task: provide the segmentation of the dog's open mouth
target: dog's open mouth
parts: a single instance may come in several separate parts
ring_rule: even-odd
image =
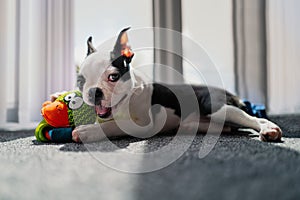
[[[110,116],[111,114],[111,107],[105,107],[101,105],[96,105],[95,108],[96,114],[101,118],[106,118]]]
[[[111,116],[112,114],[112,109],[116,109],[121,102],[127,97],[127,94],[125,95],[116,102],[119,102],[113,105],[110,106],[112,107],[107,107],[103,106],[101,101],[98,102],[96,106],[95,104],[95,111],[97,115],[101,118],[107,118]]]

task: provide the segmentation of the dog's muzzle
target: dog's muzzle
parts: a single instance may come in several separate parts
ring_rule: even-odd
[[[101,101],[102,101],[104,97],[103,93],[101,89],[97,87],[89,89],[88,94],[88,100],[95,105],[95,110],[97,114],[100,118],[105,118],[110,116],[111,114],[111,109],[110,107],[106,107],[102,106]]]
[[[102,90],[100,88],[96,87],[94,88],[90,88],[88,92],[88,98],[89,96],[88,100],[91,101],[89,102],[95,105],[101,104],[101,100],[103,100],[103,95],[104,97]]]

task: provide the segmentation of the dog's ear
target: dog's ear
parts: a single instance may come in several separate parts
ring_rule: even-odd
[[[87,41],[87,45],[88,49],[87,50],[87,56],[88,56],[93,53],[96,52],[96,48],[93,46],[92,41],[92,37],[90,36]]]
[[[134,54],[131,50],[130,46],[128,44],[128,39],[127,30],[131,29],[130,28],[130,27],[123,29],[119,34],[113,50],[111,53],[111,60],[113,61],[121,57],[125,58],[126,63],[129,64],[131,61]]]

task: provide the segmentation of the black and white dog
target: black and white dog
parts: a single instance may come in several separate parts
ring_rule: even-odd
[[[79,126],[73,131],[72,135],[74,142],[89,142],[98,141],[105,137],[120,136],[133,133],[138,137],[146,137],[143,132],[151,132],[151,129],[162,132],[175,129],[182,125],[188,128],[196,124],[198,132],[206,132],[209,126],[219,128],[219,130],[227,131],[231,130],[229,124],[234,124],[241,127],[250,128],[258,131],[262,141],[280,141],[282,134],[281,129],[275,124],[269,120],[253,117],[244,112],[245,106],[241,100],[236,96],[222,89],[206,86],[168,85],[154,83],[150,84],[145,83],[140,77],[135,75],[130,68],[130,65],[133,54],[128,44],[127,29],[120,32],[113,50],[114,51],[105,53],[97,51],[93,46],[91,37],[87,40],[88,48],[88,54],[81,66],[77,82],[79,88],[83,94],[84,101],[90,105],[95,106],[95,110],[102,123]],[[178,93],[184,98],[189,99],[191,95],[195,96],[199,109],[195,109],[193,106],[189,107],[182,112],[179,101],[175,94]],[[116,123],[116,119],[130,120],[134,123],[120,128],[120,123]],[[154,111],[150,109],[153,105],[159,105],[165,109],[160,109]],[[161,113],[165,113],[165,120],[161,120]],[[223,126],[222,120],[222,116],[225,116],[225,126]],[[141,130],[140,127],[148,127]],[[191,88],[190,93],[188,88]]]

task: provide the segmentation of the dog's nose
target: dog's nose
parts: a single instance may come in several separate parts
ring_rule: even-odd
[[[96,105],[100,104],[100,102],[103,98],[103,93],[101,89],[97,87],[89,89],[88,96],[89,94],[89,101],[95,104]]]

